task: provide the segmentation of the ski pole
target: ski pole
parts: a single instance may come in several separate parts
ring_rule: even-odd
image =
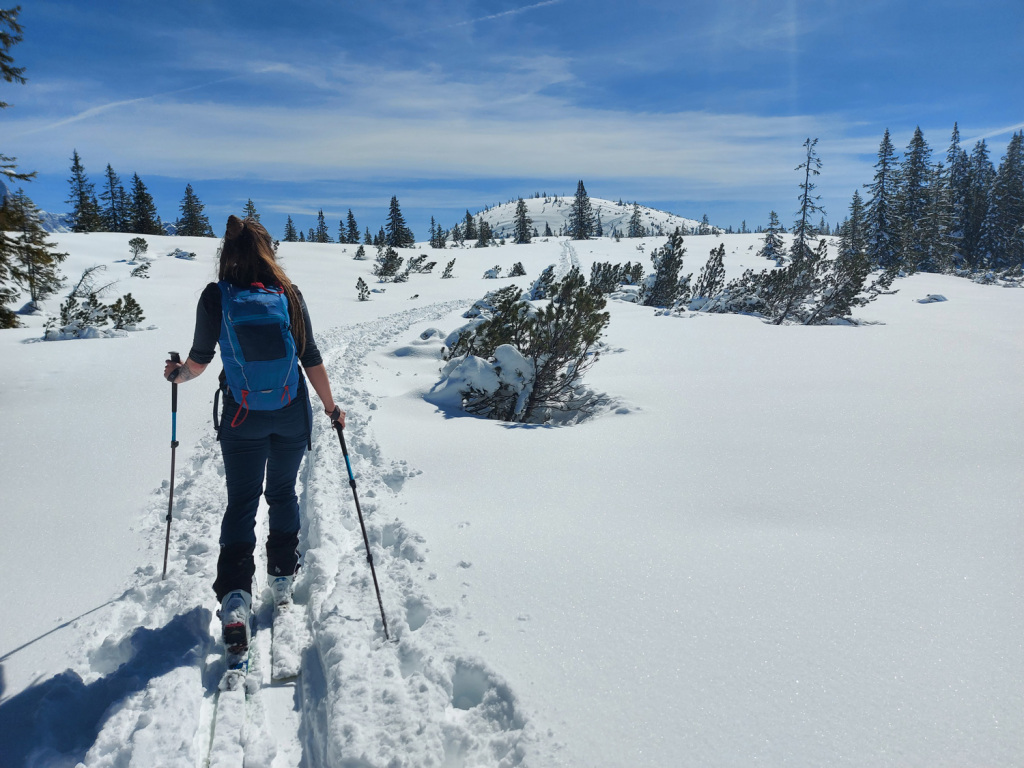
[[[356,485],[343,432],[344,427],[336,420],[335,425],[339,438],[349,477],[349,482],[352,492],[361,528],[367,555],[367,560],[370,566],[371,572],[382,619],[383,629],[386,640],[390,640],[382,600],[371,551],[356,489]]]
[[[177,394],[178,384],[172,380],[172,393],[171,397],[172,409],[171,471],[168,508],[166,518],[166,526],[165,549],[163,567],[162,580],[166,578],[168,560],[169,544],[172,516],[175,469],[175,458],[177,443],[176,434]],[[171,351],[169,354],[171,362],[180,363],[180,353]]]

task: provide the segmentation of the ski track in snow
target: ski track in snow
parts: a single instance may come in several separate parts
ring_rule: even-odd
[[[526,766],[535,734],[510,686],[481,659],[462,653],[453,640],[453,610],[433,603],[420,584],[425,581],[425,540],[388,511],[406,479],[416,473],[402,462],[385,460],[370,426],[377,400],[358,385],[368,353],[393,341],[416,323],[441,319],[467,302],[446,302],[403,312],[374,321],[317,334],[336,399],[347,408],[346,437],[392,640],[386,642],[341,448],[335,432],[315,418],[313,445],[299,476],[304,561],[295,583],[296,607],[307,638],[299,677],[285,682],[271,681],[270,627],[273,609],[265,588],[265,508],[261,506],[258,525],[254,650],[251,672],[262,684],[247,700],[242,740],[247,768],[303,765],[360,768],[419,766]],[[218,685],[225,667],[211,586],[216,567],[219,527],[226,496],[220,451],[212,431],[197,444],[188,466],[178,467],[168,577],[161,582],[159,566],[138,568],[137,583],[100,614],[79,621],[81,658],[66,676],[80,675],[64,705],[86,710],[79,738],[86,768],[145,766],[191,767],[239,763],[220,743],[232,739],[213,730]],[[151,499],[149,545],[152,563],[161,563],[165,528],[166,486]],[[61,717],[54,711],[52,740],[44,737],[32,765],[65,764],[69,752],[55,749]]]

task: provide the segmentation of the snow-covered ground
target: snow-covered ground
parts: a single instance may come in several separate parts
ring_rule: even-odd
[[[423,332],[458,328],[467,304],[510,280],[482,280],[485,269],[524,262],[523,288],[548,264],[643,261],[665,238],[430,251],[437,268],[404,284],[377,286],[350,245],[281,244],[282,261],[307,298],[338,400],[349,412],[348,440],[394,643],[385,642],[337,438],[321,418],[301,477],[305,563],[296,587],[308,642],[297,681],[269,682],[267,606],[256,641],[266,682],[253,703],[246,765],[257,766],[950,766],[1019,767],[1024,750],[1024,529],[1022,511],[1024,291],[918,274],[858,314],[880,324],[857,327],[777,327],[739,316],[657,316],[648,308],[612,301],[605,350],[586,382],[616,399],[617,409],[570,428],[513,426],[440,412],[423,397],[438,380],[440,344]],[[151,280],[129,278],[127,234],[59,235],[69,278],[97,262],[141,303],[152,329],[113,339],[40,343],[42,318],[0,334],[6,373],[0,386],[0,497],[4,503],[0,571],[6,611],[0,626],[0,766],[199,766],[209,755],[212,700],[220,670],[211,586],[224,490],[219,452],[211,429],[212,374],[180,386],[177,463],[169,575],[160,581],[170,468],[170,387],[159,377],[168,350],[189,350],[196,299],[214,275],[215,239],[150,238]],[[724,241],[729,276],[760,266],[757,235],[688,238],[684,272],[698,272],[712,247]],[[357,276],[386,291],[356,302]],[[200,255],[194,262],[167,256],[176,246]],[[453,257],[456,279],[439,279]],[[920,304],[931,293],[949,301]]]

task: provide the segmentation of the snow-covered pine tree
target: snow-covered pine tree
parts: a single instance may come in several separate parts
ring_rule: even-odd
[[[357,248],[355,253],[353,257],[354,260],[366,260],[365,246],[361,244]]]
[[[544,238],[545,237],[553,237],[553,233],[548,222],[545,222]]]
[[[442,279],[448,279],[453,278],[453,271],[454,265],[456,260],[453,258],[446,266],[441,276]]]
[[[964,216],[964,233],[962,245],[962,251],[966,267],[972,271],[983,269],[987,265],[991,252],[990,236],[986,226],[989,217],[990,197],[996,174],[991,162],[986,142],[980,139],[969,156],[968,167],[968,188]]]
[[[967,200],[969,193],[969,160],[966,152],[961,148],[958,124],[954,123],[950,144],[946,156],[945,195],[948,201],[950,219],[948,232],[949,248],[952,252],[954,266],[963,266],[963,242]]]
[[[208,218],[203,211],[205,207],[196,195],[190,183],[186,187],[185,194],[180,204],[181,216],[176,223],[176,234],[182,236],[215,237]]]
[[[527,207],[524,200],[520,197],[517,203],[515,215],[515,219],[514,242],[518,244],[525,244],[530,243],[533,231],[532,222],[528,215]]]
[[[930,169],[931,181],[929,188],[928,202],[922,224],[924,247],[923,261],[917,266],[920,271],[949,273],[954,268],[955,242],[953,235],[953,196],[948,172],[941,162]]]
[[[585,189],[583,181],[579,179],[576,191],[567,221],[567,233],[572,240],[587,240],[593,235],[594,225],[594,220],[592,208],[589,197]]]
[[[597,237],[603,237],[604,235],[603,223],[602,222],[600,210],[599,209],[596,215],[596,220],[594,234]]]
[[[370,290],[362,277],[359,277],[356,284],[357,292],[357,297],[359,301],[367,301],[370,297]]]
[[[523,362],[522,368],[504,371],[495,387],[486,391],[470,388],[463,392],[463,406],[467,411],[490,418],[523,423],[547,423],[554,412],[573,412],[585,409],[585,401],[580,392],[581,378],[599,358],[595,347],[609,321],[605,299],[588,285],[575,266],[564,279],[550,284],[550,302],[539,308],[527,302],[518,288],[511,286],[489,294],[486,299],[490,307],[490,318],[464,330],[445,359],[471,354],[492,362],[501,347],[510,346],[516,351],[511,356]]]
[[[129,231],[134,234],[147,235],[160,235],[164,234],[153,198],[139,176],[135,172],[132,182],[131,202]]]
[[[523,276],[527,273],[522,263],[523,262],[516,262],[511,269],[507,277],[514,277]]]
[[[817,213],[824,214],[824,210],[819,203],[820,195],[813,194],[816,185],[812,179],[820,174],[821,162],[816,152],[817,139],[807,138],[803,145],[805,152],[804,162],[797,166],[796,170],[804,170],[804,178],[799,186],[800,192],[798,199],[800,204],[793,230],[793,239],[790,250],[790,255],[793,260],[809,257],[813,251],[809,242],[819,234],[813,223],[813,215]]]
[[[288,215],[286,221],[283,240],[286,242],[294,242],[298,241],[298,234],[294,223],[290,215]]]
[[[866,209],[866,232],[867,252],[875,264],[885,270],[897,268],[899,263],[899,224],[897,204],[897,169],[895,153],[888,129],[886,129],[879,149],[874,178],[871,184],[864,187],[870,192]]]
[[[21,188],[5,197],[0,212],[0,231],[18,235],[10,239],[10,276],[28,291],[33,309],[38,310],[41,301],[56,293],[63,281],[57,266],[64,261],[68,254],[56,251],[56,244],[46,240],[48,234],[43,227],[38,209]],[[0,273],[4,269],[0,264]],[[4,327],[1,318],[0,327]]]
[[[653,252],[651,258],[655,273],[649,276],[641,292],[641,303],[646,306],[663,307],[671,307],[676,303],[679,293],[679,275],[685,252],[682,230],[678,227],[664,245]]]
[[[260,221],[260,216],[252,199],[250,197],[243,208],[243,218],[251,218],[258,222]]]
[[[991,246],[990,267],[998,271],[1014,270],[1019,273],[1024,267],[1024,131],[1013,135],[993,181],[987,229]]]
[[[73,150],[69,198],[65,201],[72,206],[71,217],[73,221],[72,232],[94,232],[103,230],[103,222],[95,192],[93,183],[89,180],[77,150]]]
[[[413,247],[416,242],[412,232],[407,226],[401,211],[397,197],[393,196],[390,202],[385,232],[387,245],[397,248],[404,247]]]
[[[907,148],[898,175],[897,199],[899,230],[900,264],[905,271],[913,273],[925,265],[929,243],[926,217],[932,198],[932,185],[931,150],[924,138],[921,128],[917,127]]]
[[[764,231],[764,235],[762,248],[758,252],[758,256],[775,261],[777,266],[781,266],[784,260],[784,245],[780,234],[786,230],[780,225],[777,213],[774,210],[770,212],[770,219],[768,228]]]

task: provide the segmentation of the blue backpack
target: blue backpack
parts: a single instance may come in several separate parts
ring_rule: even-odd
[[[276,410],[288,405],[298,393],[299,377],[297,349],[291,330],[288,300],[282,288],[255,283],[248,287],[240,287],[225,281],[220,281],[222,316],[221,333],[219,341],[227,388],[240,407],[231,423],[233,427],[243,422],[249,410]]]

